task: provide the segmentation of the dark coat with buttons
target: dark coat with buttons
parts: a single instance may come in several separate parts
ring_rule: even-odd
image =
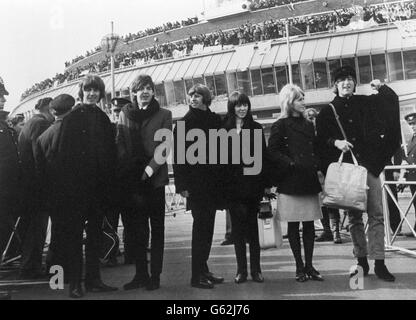
[[[56,203],[50,199],[54,196],[58,186],[56,185],[58,178],[56,164],[56,160],[59,138],[59,134],[62,123],[62,119],[58,119],[44,132],[39,137],[36,142],[34,153],[35,163],[37,175],[42,182],[41,189],[41,201],[45,209],[51,209],[51,213],[55,210],[51,205]]]
[[[198,140],[196,137],[194,141],[184,141],[187,133],[193,129],[199,129],[203,131],[206,137],[209,137],[209,129],[219,129],[221,126],[221,120],[220,116],[210,110],[204,111],[190,107],[186,115],[180,120],[177,123],[174,130],[174,142],[175,148],[173,165],[176,193],[184,191],[188,191],[190,195],[186,202],[190,209],[203,207],[221,209],[219,183],[221,168],[217,159],[217,164],[209,164],[209,157],[210,151],[208,138],[202,146],[206,151],[205,164],[196,163],[196,164],[189,163],[186,154],[188,149]],[[178,128],[180,121],[184,129],[182,133]],[[181,162],[179,155],[184,157]],[[183,145],[185,146],[184,150],[180,150]]]
[[[277,192],[292,195],[311,195],[319,193],[322,189],[318,179],[319,159],[315,150],[315,131],[313,123],[302,117],[289,117],[277,120],[273,125],[271,129],[271,134],[269,139],[268,154],[273,165],[274,170],[278,170],[280,174],[274,178],[273,185],[277,186]]]
[[[249,141],[243,141],[242,131],[239,133],[240,141],[240,145],[239,164],[232,164],[233,153],[233,147],[231,141],[229,141],[228,150],[228,164],[223,166],[220,181],[222,185],[218,187],[223,190],[224,201],[229,205],[243,203],[255,205],[259,203],[264,193],[264,189],[269,185],[266,162],[268,161],[266,143],[262,126],[250,117],[246,118],[241,130],[248,130],[250,139],[249,143],[251,156],[255,157],[259,167],[259,173],[255,175],[248,175],[243,173],[245,168],[252,168],[254,164],[245,164],[243,157],[243,144]],[[223,126],[227,131],[236,128],[235,119],[233,124],[226,120]],[[261,140],[256,140],[255,135],[255,129],[261,134]],[[255,145],[257,143],[260,145]]]
[[[394,91],[384,84],[379,90],[379,94],[367,96],[361,95],[354,95],[349,98],[343,98],[336,96],[332,102],[336,110],[349,142],[353,144],[353,151],[359,163],[375,176],[379,176],[385,165],[391,158],[400,146],[400,135],[399,104],[397,96]],[[329,105],[324,107],[318,115],[316,121],[319,150],[320,155],[323,165],[322,169],[325,173],[331,162],[337,161],[341,152],[334,144],[335,140],[342,140],[344,139],[336,120],[332,109]],[[352,164],[352,158],[348,152],[344,157],[344,161]]]
[[[56,200],[60,206],[77,210],[88,210],[88,205],[98,208],[104,208],[111,204],[111,195],[114,181],[116,164],[116,148],[113,127],[108,117],[99,107],[81,104],[75,107],[63,120],[60,128],[58,145],[56,155],[57,180],[55,194]]]
[[[22,165],[22,182],[25,187],[25,193],[22,198],[26,200],[25,209],[27,211],[31,210],[41,204],[41,202],[39,198],[41,186],[45,182],[40,180],[36,173],[35,167],[34,152],[37,139],[54,121],[48,119],[42,114],[36,114],[29,120],[26,123],[23,127],[19,136],[18,143],[18,148]]]
[[[17,147],[17,133],[11,128],[8,125],[5,121],[0,120],[0,206],[2,207],[10,205],[15,205],[21,195],[20,190],[21,185],[20,180],[20,162]]]

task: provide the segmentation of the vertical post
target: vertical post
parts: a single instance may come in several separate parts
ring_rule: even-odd
[[[115,98],[115,85],[114,66],[114,51],[115,47],[113,43],[114,39],[114,23],[115,22],[111,21],[111,45],[110,43],[111,49],[110,47],[111,53],[111,90],[112,88],[111,94],[111,98]]]
[[[286,40],[288,51],[288,64],[289,82],[291,84],[293,84],[292,68],[291,53],[290,43],[289,34],[289,20],[287,20],[286,23]]]

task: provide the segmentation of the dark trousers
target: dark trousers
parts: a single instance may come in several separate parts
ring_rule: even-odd
[[[45,243],[48,224],[49,214],[46,210],[35,207],[24,213],[21,219],[21,224],[26,227],[23,231],[22,240],[22,256],[20,269],[22,273],[42,273],[42,257]]]
[[[17,219],[16,215],[12,206],[7,204],[3,201],[0,198],[0,256],[1,256],[6,248],[8,242],[11,235],[13,231],[14,225]]]
[[[230,212],[233,229],[233,235],[234,245],[237,261],[237,273],[247,274],[246,240],[248,240],[250,253],[250,270],[252,274],[256,272],[261,272],[260,263],[260,251],[257,216],[257,205],[240,204],[236,204],[230,207]]]
[[[192,277],[191,281],[198,281],[199,277],[204,273],[209,272],[209,269],[207,263],[211,249],[214,230],[216,209],[205,205],[194,204],[192,207],[193,224],[192,231]]]
[[[128,228],[129,242],[130,240],[135,250],[132,254],[136,264],[136,274],[135,278],[140,279],[145,279],[149,277],[147,262],[147,249],[149,242],[149,236],[151,233],[151,251],[150,272],[152,277],[158,278],[162,272],[164,247],[165,198],[165,188],[161,187],[156,189],[150,188],[141,196],[141,204],[137,203],[136,209],[129,209],[128,216],[129,214],[128,222],[131,224]],[[150,231],[149,228],[149,220],[150,222]]]
[[[389,213],[389,218],[390,226],[392,231],[395,232],[399,225],[401,220],[399,209],[398,209],[393,200],[389,194],[386,194],[387,198]],[[393,172],[392,170],[386,170],[385,173],[385,180],[388,181],[394,181]],[[396,200],[398,200],[398,196],[397,189],[396,185],[389,185],[390,188]],[[411,190],[413,186],[411,186]],[[416,190],[416,188],[413,189]],[[413,202],[416,203],[416,201]]]
[[[80,282],[82,278],[83,254],[83,232],[85,228],[86,234],[85,252],[86,262],[85,283],[90,283],[94,281],[100,280],[99,257],[101,247],[103,214],[101,210],[93,206],[90,206],[81,212],[68,211],[64,213],[64,217],[62,227],[64,231],[64,242],[65,260],[64,265],[68,268],[64,271],[70,282]]]

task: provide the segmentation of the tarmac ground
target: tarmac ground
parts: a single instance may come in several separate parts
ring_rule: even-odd
[[[87,293],[83,299],[116,300],[173,300],[177,301],[192,300],[349,300],[401,300],[416,299],[416,256],[396,251],[386,251],[386,263],[389,269],[396,277],[396,282],[384,282],[375,276],[373,270],[373,262],[370,261],[370,275],[363,278],[359,289],[351,289],[349,271],[356,261],[352,253],[352,243],[346,230],[342,230],[343,244],[328,242],[315,243],[314,265],[324,278],[323,282],[309,280],[303,284],[295,281],[295,263],[287,239],[285,239],[281,248],[272,248],[261,251],[262,272],[265,279],[265,283],[256,283],[250,280],[242,284],[235,284],[233,280],[236,272],[236,260],[233,245],[221,246],[225,231],[225,211],[217,212],[214,238],[210,258],[208,263],[211,271],[226,278],[223,283],[210,290],[199,289],[190,287],[192,215],[182,211],[174,215],[170,214],[165,217],[165,245],[164,264],[160,289],[153,291],[142,289],[123,291],[122,286],[133,278],[135,269],[134,265],[124,265],[122,256],[118,257],[119,263],[116,267],[102,267],[102,278],[105,283],[119,288],[117,292],[103,293]],[[69,300],[67,290],[52,290],[47,281],[34,283],[15,280],[17,271],[10,267],[2,268],[0,274],[0,290],[9,289],[13,300]],[[395,245],[416,251],[416,238],[401,236],[396,240]],[[414,221],[414,212],[408,214]],[[409,231],[405,225],[402,232]],[[286,228],[283,224],[283,235]]]

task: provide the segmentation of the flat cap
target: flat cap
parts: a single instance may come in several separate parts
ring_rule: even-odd
[[[66,94],[61,94],[56,97],[50,102],[50,108],[55,110],[56,115],[59,115],[67,112],[71,110],[75,103],[75,99],[70,95]]]
[[[333,75],[334,82],[339,81],[337,80],[342,80],[350,76],[351,77],[353,78],[356,83],[357,81],[357,79],[355,70],[351,66],[347,65],[340,68],[336,69]]]
[[[131,103],[131,101],[125,98],[113,98],[111,101],[111,102],[114,107],[121,108],[125,105],[129,103]]]

